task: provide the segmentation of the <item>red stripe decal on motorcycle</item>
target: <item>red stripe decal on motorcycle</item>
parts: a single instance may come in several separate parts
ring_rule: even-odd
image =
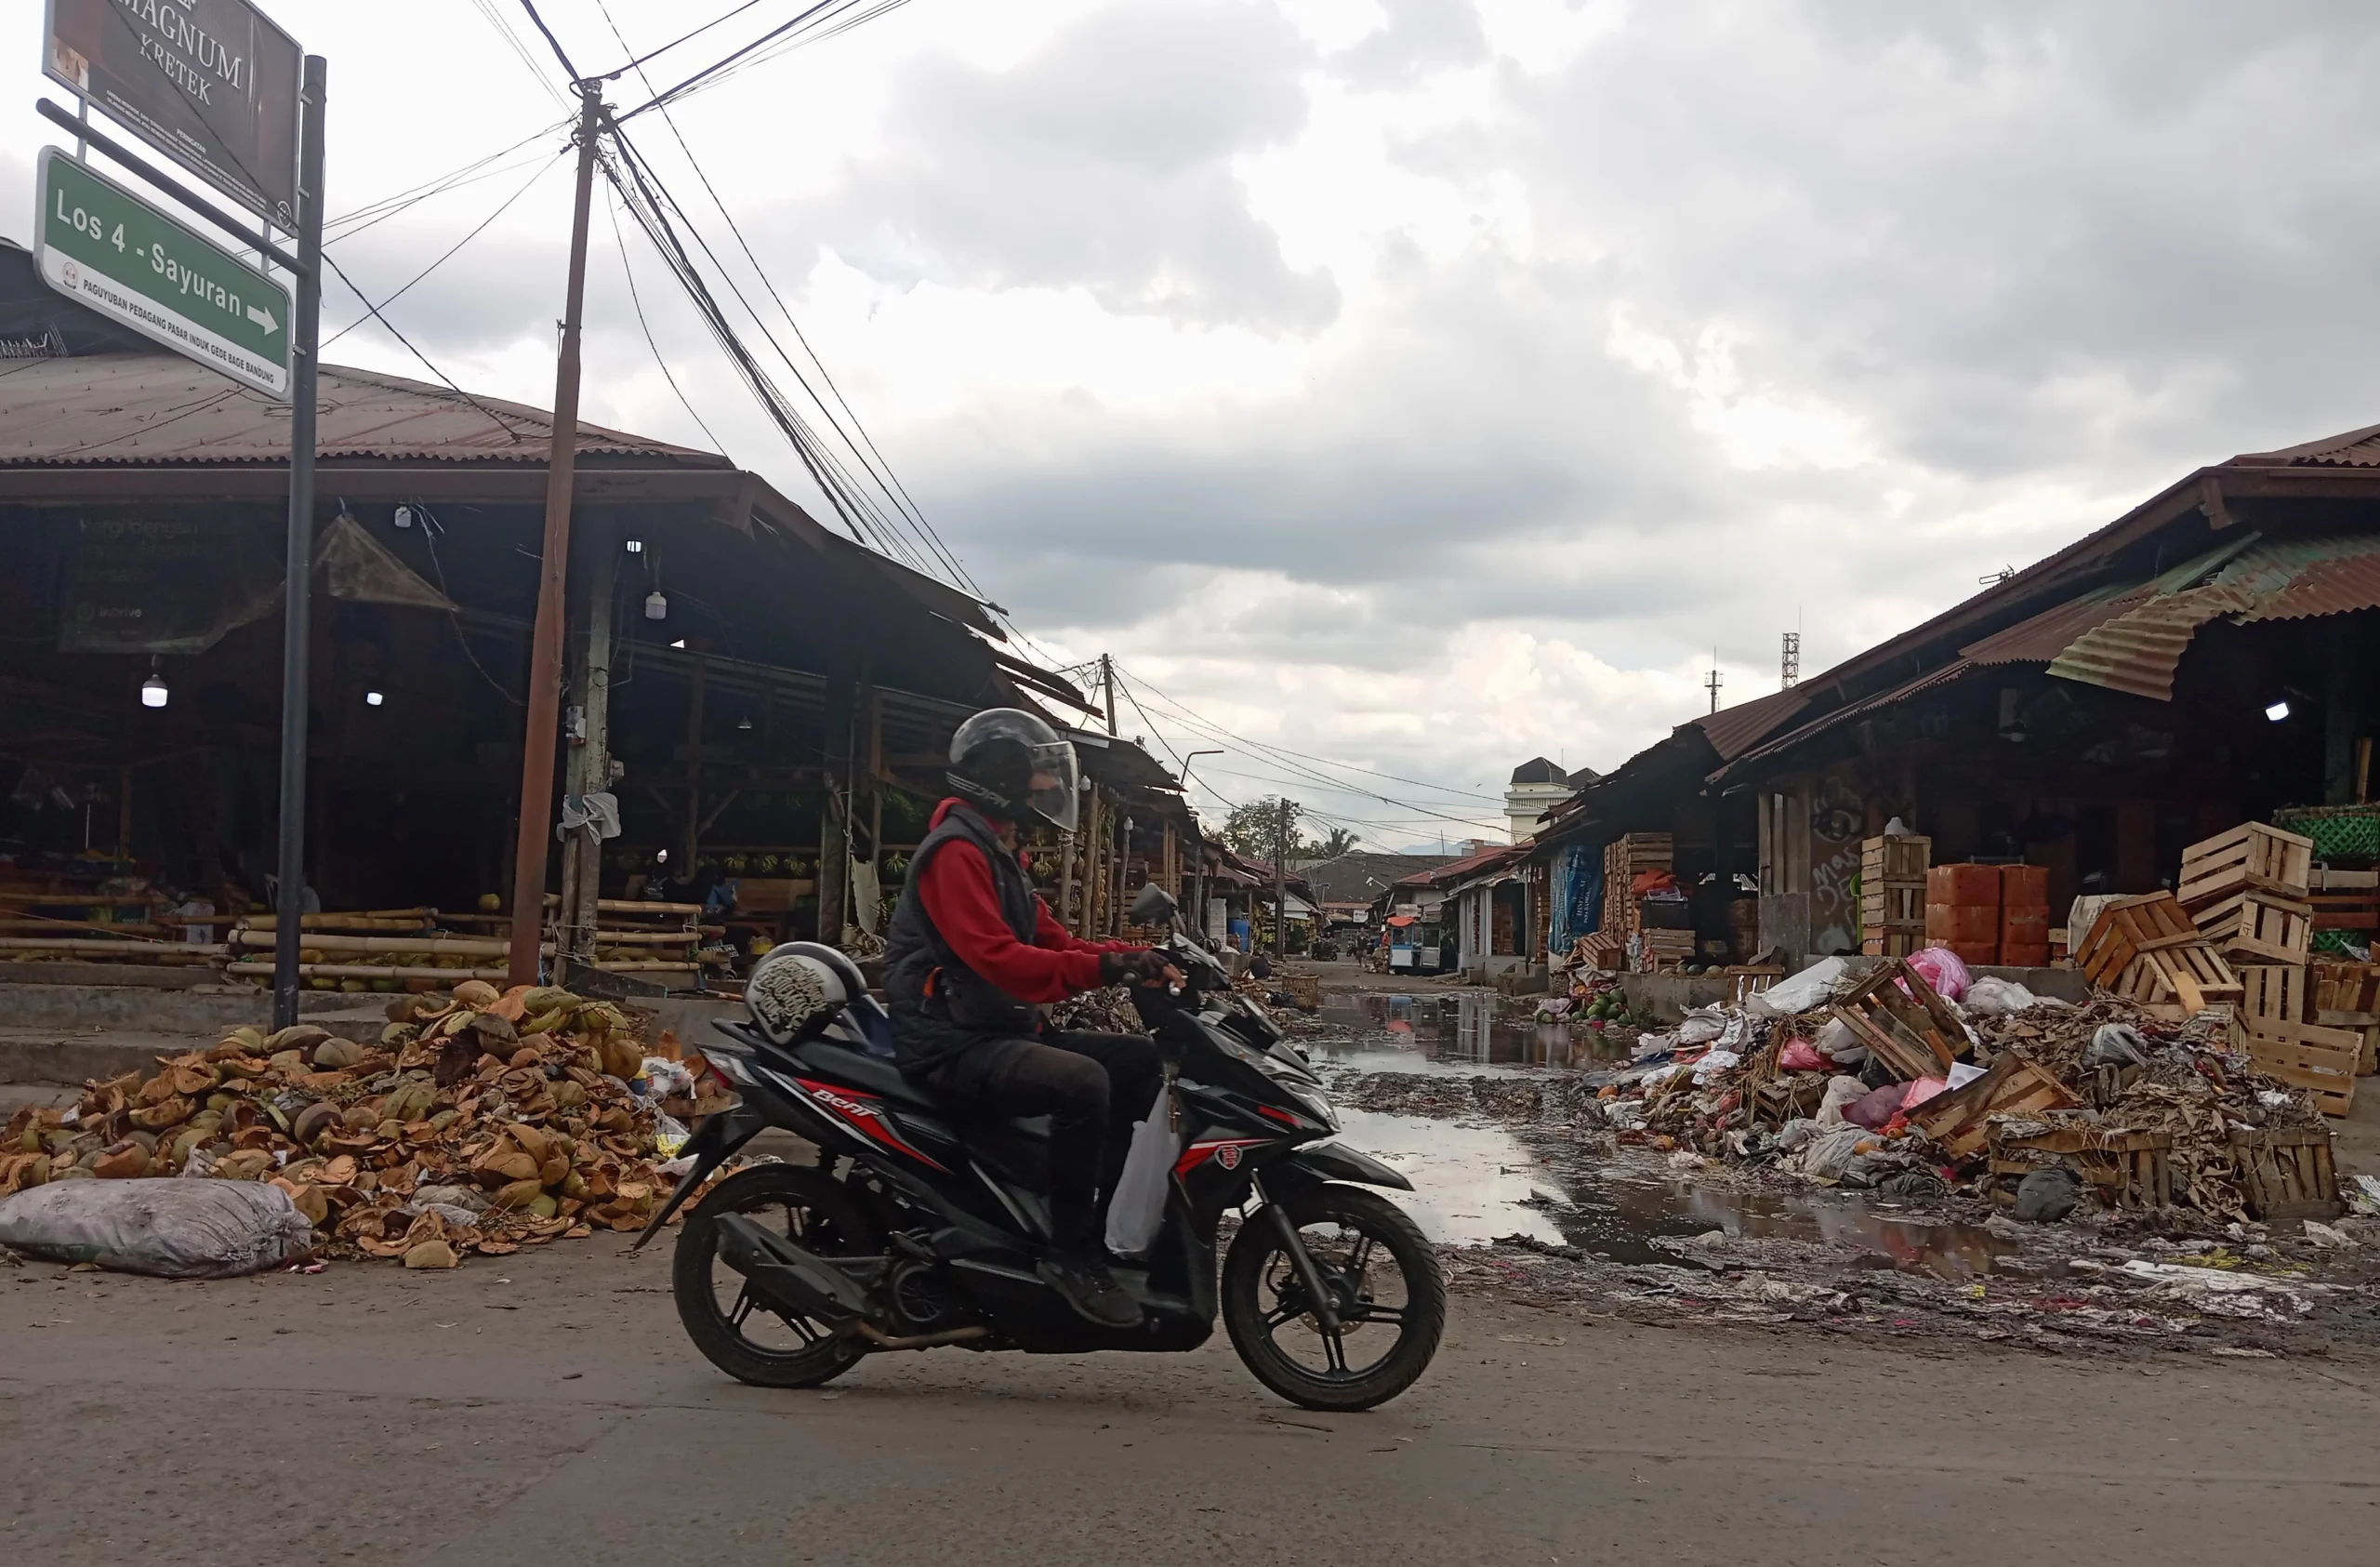
[[[860,1133],[874,1141],[946,1174],[947,1168],[902,1139],[886,1122],[872,1096],[831,1085],[797,1078],[795,1082],[812,1097],[833,1111]]]
[[[1276,1139],[1263,1138],[1208,1139],[1192,1143],[1177,1161],[1173,1171],[1177,1177],[1184,1177],[1201,1164],[1211,1159],[1226,1170],[1236,1169],[1241,1162],[1243,1150],[1267,1146]]]

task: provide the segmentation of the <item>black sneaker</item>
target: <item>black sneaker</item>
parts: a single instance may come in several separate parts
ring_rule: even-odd
[[[1079,1315],[1094,1324],[1113,1329],[1128,1329],[1140,1325],[1144,1316],[1140,1307],[1116,1281],[1103,1260],[1077,1253],[1059,1253],[1044,1258],[1038,1266],[1038,1275],[1057,1291]]]

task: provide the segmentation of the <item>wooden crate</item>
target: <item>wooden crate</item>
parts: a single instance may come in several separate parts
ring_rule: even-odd
[[[2304,963],[2309,957],[2312,929],[2310,904],[2263,892],[2247,891],[2196,909],[2192,917],[2198,927],[2225,957],[2236,964],[2246,963]]]
[[[1834,1014],[1877,1058],[1904,1081],[1944,1075],[1965,1042],[1964,1028],[1957,1016],[1904,960],[1886,961],[1833,1002]]]
[[[2330,1135],[2325,1129],[2235,1130],[2230,1133],[2230,1148],[2237,1163],[2251,1216],[2268,1223],[2335,1217],[2342,1210]]]
[[[2242,996],[2237,975],[2203,936],[2171,892],[2113,899],[2103,907],[2075,958],[2094,984],[2135,1003],[2164,1020],[2179,1021],[2219,1003],[2237,1003]]]
[[[2159,1132],[2104,1131],[2095,1127],[2067,1127],[2019,1136],[1988,1126],[1991,1175],[2021,1176],[2048,1164],[2064,1163],[2083,1176],[2112,1207],[2149,1212],[2172,1206],[2173,1188],[2169,1161],[2172,1135]],[[2014,1202],[2014,1189],[1993,1191],[1996,1200]]]
[[[1739,1007],[1753,995],[1762,992],[1786,977],[1787,971],[1781,967],[1749,965],[1738,965],[1726,968],[1724,976],[1730,982],[1731,1003]]]
[[[2276,1021],[2253,1023],[2248,1037],[2248,1051],[2259,1070],[2286,1083],[2308,1090],[2324,1114],[2341,1118],[2350,1113],[2365,1039],[2358,1030]]]
[[[1906,956],[1923,945],[1925,926],[1924,887],[1922,880],[1904,883],[1871,883],[1863,880],[1861,894],[1861,925],[1863,951],[1870,956]]]
[[[2356,963],[2350,961],[2316,959],[2307,969],[2308,1004],[2314,1013],[2313,1021],[2327,1022],[2320,1013],[2370,1014],[2380,1022],[2380,964]]]
[[[2241,965],[2237,971],[2244,990],[2239,1012],[2252,1031],[2259,1022],[2295,1023],[2309,1021],[2306,1003],[2306,969],[2291,964]]]
[[[1988,1072],[1961,1088],[1930,1098],[1910,1113],[1911,1122],[1956,1160],[1969,1157],[1986,1146],[1990,1118],[1996,1115],[2037,1115],[2047,1110],[2074,1108],[2076,1099],[2052,1073],[2013,1051],[2003,1052]]]
[[[2307,899],[2312,910],[2312,923],[2314,931],[2337,930],[2363,933],[2380,932],[2380,870],[2338,870],[2318,866],[2310,873]]]
[[[2314,840],[2255,822],[2249,822],[2185,848],[2176,896],[2187,908],[2196,909],[2245,891],[2262,891],[2302,901],[2308,891]]]
[[[1861,880],[1863,889],[1884,883],[1924,885],[1930,868],[1931,838],[1916,836],[1890,837],[1882,836],[1862,840]]]

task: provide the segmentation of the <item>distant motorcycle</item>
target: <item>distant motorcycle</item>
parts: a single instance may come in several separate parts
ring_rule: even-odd
[[[947,1346],[1052,1353],[1193,1350],[1210,1338],[1219,1312],[1236,1352],[1257,1378],[1278,1395],[1314,1410],[1367,1410],[1400,1394],[1427,1368],[1442,1335],[1446,1288],[1432,1248],[1408,1215],[1363,1186],[1412,1189],[1408,1179],[1368,1156],[1329,1141],[1340,1124],[1320,1082],[1258,1004],[1236,993],[1215,958],[1182,930],[1171,897],[1151,885],[1132,907],[1134,922],[1172,927],[1163,949],[1186,982],[1133,990],[1134,1003],[1166,1065],[1159,1107],[1172,1156],[1157,1237],[1143,1258],[1114,1269],[1145,1315],[1134,1329],[1099,1327],[1079,1316],[1036,1271],[1051,1232],[1046,1195],[1047,1119],[971,1119],[920,1093],[883,1056],[890,1023],[848,959],[829,947],[796,944],[831,980],[801,1037],[777,1045],[751,1022],[722,1022],[704,1055],[741,1097],[736,1107],[708,1118],[686,1147],[695,1162],[636,1242],[641,1248],[725,1161],[765,1127],[792,1130],[818,1148],[815,1165],[763,1163],[730,1175],[690,1211],[676,1247],[672,1290],[686,1332],[713,1365],[747,1383],[788,1388],[821,1386],[872,1353]],[[1218,1233],[1227,1212],[1240,1216],[1217,1277]]]

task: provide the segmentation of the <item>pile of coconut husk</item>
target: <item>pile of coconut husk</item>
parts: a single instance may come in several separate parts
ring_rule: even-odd
[[[496,988],[468,980],[447,996],[395,998],[378,1039],[361,1043],[310,1023],[271,1033],[243,1027],[212,1048],[160,1060],[160,1070],[89,1083],[72,1109],[21,1109],[0,1135],[0,1194],[55,1180],[171,1175],[270,1182],[285,1189],[332,1250],[404,1259],[408,1267],[449,1267],[469,1251],[500,1255],[562,1235],[641,1228],[670,1182],[654,1168],[657,1111],[642,1093],[644,1053],[632,1020],[616,1006],[549,987]]]

